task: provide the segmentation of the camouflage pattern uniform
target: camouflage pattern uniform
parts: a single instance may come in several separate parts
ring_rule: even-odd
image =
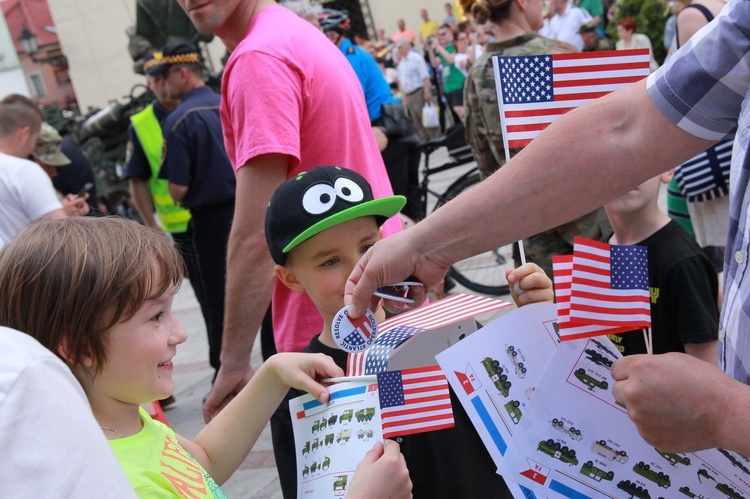
[[[536,55],[575,52],[575,47],[566,43],[539,36],[533,33],[527,33],[512,39],[488,44],[483,54],[475,61],[465,82],[464,93],[464,113],[467,142],[471,147],[483,179],[490,175],[505,163],[505,157],[492,61],[492,57],[500,55],[509,56]],[[605,212],[601,208],[571,222],[528,238],[523,242],[527,260],[539,265],[552,278],[551,256],[572,253],[574,236],[578,235],[597,240],[611,231]],[[510,149],[511,158],[522,149]],[[516,258],[516,265],[520,263]]]

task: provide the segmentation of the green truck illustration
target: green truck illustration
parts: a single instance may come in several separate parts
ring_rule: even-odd
[[[691,491],[690,490],[688,486],[683,486],[678,489],[678,491],[687,496],[693,498],[697,497],[697,495]]]
[[[322,463],[322,470],[326,470],[329,468],[330,464],[330,458],[327,456],[326,455]]]
[[[320,421],[319,427],[319,431],[323,431],[327,426],[327,420],[324,416]]]
[[[564,422],[561,419],[555,418],[550,422],[553,428],[564,433],[574,440],[579,441],[583,438],[580,430],[573,427],[566,427]]]
[[[595,467],[593,461],[587,461],[583,466],[579,472],[584,475],[597,481],[605,480],[612,481],[614,477],[614,471],[605,471],[597,467]]]
[[[320,427],[320,422],[319,420],[315,420],[312,427],[312,433],[316,433],[319,431]]]
[[[640,499],[650,499],[650,495],[647,489],[628,480],[622,480],[617,484],[617,488],[624,491],[632,497]]]
[[[317,450],[320,445],[320,441],[319,438],[315,438],[312,443],[312,451],[313,451]]]
[[[326,434],[324,438],[324,446],[327,446],[333,444],[334,440],[334,433],[328,433],[330,434]]]
[[[318,462],[316,461],[315,463],[314,461],[310,467],[310,469],[311,473],[315,473],[320,467]]]
[[[741,470],[746,474],[750,475],[750,472],[747,467],[744,466],[734,455],[727,451],[723,449],[718,449],[718,451],[728,459],[731,463],[734,466]],[[739,456],[746,460],[748,459],[741,455]]]
[[[560,442],[556,442],[552,439],[542,440],[538,446],[538,450],[562,462],[576,466],[578,465],[578,461],[575,450],[566,446],[561,445]]]
[[[691,462],[689,458],[675,453],[668,453],[662,452],[657,449],[655,449],[661,456],[674,466],[678,464],[682,464],[686,466],[689,466]]]
[[[628,459],[627,453],[623,450],[616,450],[609,446],[605,440],[599,440],[592,444],[591,450],[597,454],[611,461],[614,461],[622,463],[626,463]]]
[[[726,496],[731,499],[746,499],[740,493],[733,489],[730,485],[724,483],[720,483],[715,486],[718,491]]]
[[[496,387],[504,397],[508,397],[511,384],[506,374],[504,374],[503,369],[498,361],[488,357],[481,361],[481,362]]]
[[[351,422],[354,413],[353,409],[346,409],[342,414],[339,419],[339,420],[342,424],[345,420]]]
[[[355,415],[357,422],[370,421],[374,417],[375,413],[375,407],[369,407],[367,408],[361,409],[356,412]]]
[[[669,475],[665,474],[661,471],[657,472],[651,469],[650,470],[650,465],[640,461],[632,468],[635,472],[644,478],[655,483],[660,487],[665,488],[669,488],[671,484]]]
[[[514,424],[518,424],[522,416],[522,412],[519,408],[520,406],[520,402],[516,400],[508,401],[504,406]]]
[[[346,489],[347,481],[347,477],[348,476],[345,475],[341,476],[335,476],[333,486],[334,491],[340,490],[344,490]]]
[[[305,454],[310,452],[310,441],[306,441],[306,442],[303,447],[302,451],[302,455],[306,455]]]
[[[338,419],[338,415],[334,414],[329,417],[327,422],[328,426],[334,426]]]
[[[590,391],[594,391],[595,387],[604,390],[608,390],[608,382],[605,380],[599,380],[587,374],[585,368],[578,368],[574,373],[577,379],[587,386]]]
[[[701,477],[705,478],[706,479],[712,480],[716,482],[716,479],[709,474],[708,470],[701,468],[697,473],[699,481],[699,483],[702,483]]]
[[[308,476],[310,470],[308,465],[305,465],[303,469],[302,474],[303,477]]]

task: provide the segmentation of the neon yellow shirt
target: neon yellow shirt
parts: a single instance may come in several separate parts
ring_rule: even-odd
[[[134,436],[108,441],[126,476],[140,498],[172,498],[176,497],[195,498],[226,498],[214,480],[196,460],[179,444],[174,431],[160,422],[153,420],[142,407],[140,413],[143,429]]]

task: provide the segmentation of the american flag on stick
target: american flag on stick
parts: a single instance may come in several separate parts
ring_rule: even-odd
[[[494,58],[494,68],[506,158],[510,158],[509,149],[523,148],[543,130],[562,115],[575,108],[644,78],[649,75],[649,49],[633,49],[617,51],[604,51],[528,56],[498,56]]]
[[[632,327],[572,324],[570,320],[570,302],[573,268],[573,255],[559,255],[552,258],[555,295],[558,317],[558,324],[560,340],[565,341],[630,331]]]
[[[439,366],[432,366],[394,371],[388,371],[377,374],[384,439],[388,438],[454,427],[454,419],[451,404],[448,383],[446,378]]]
[[[574,243],[574,247],[570,302],[570,320],[571,324],[627,327],[631,330],[651,327],[650,297],[648,283],[647,249],[642,246],[616,246],[576,236]]]
[[[396,339],[396,335],[388,334],[393,330],[403,326],[402,332],[397,343],[393,345],[394,349],[413,334],[457,323],[466,319],[512,306],[509,302],[479,296],[463,294],[455,294],[446,298],[416,309],[395,316],[385,321],[379,325],[379,335],[374,344],[368,350],[349,354],[347,364],[347,376],[357,376],[377,373],[366,370],[366,366],[373,363],[368,361],[374,346],[387,342],[392,344]],[[377,359],[381,362],[385,361],[387,367],[387,356],[383,359]],[[383,353],[381,348],[375,352]],[[391,350],[386,353],[390,355]]]

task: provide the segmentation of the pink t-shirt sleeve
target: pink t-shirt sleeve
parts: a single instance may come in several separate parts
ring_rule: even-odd
[[[300,73],[288,63],[268,54],[258,51],[248,51],[238,55],[227,69],[223,78],[228,82],[224,89],[222,114],[227,150],[235,172],[253,158],[265,154],[285,154],[292,157],[292,169],[298,165],[300,160],[300,125],[303,106],[303,84]]]

